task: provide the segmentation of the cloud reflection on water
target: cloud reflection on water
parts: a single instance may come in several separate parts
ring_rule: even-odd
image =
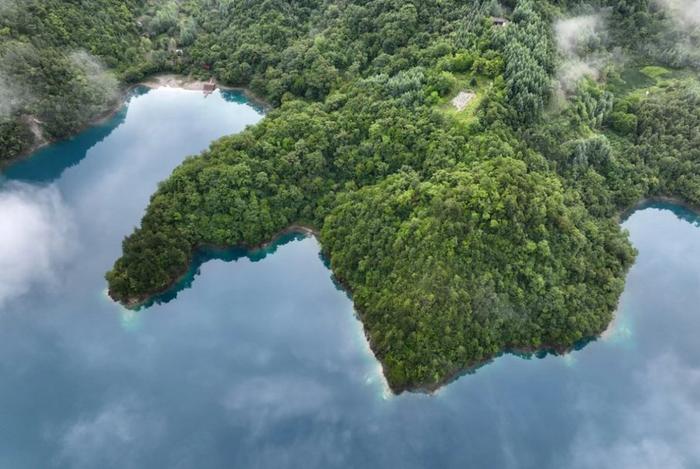
[[[64,262],[69,259],[75,247],[75,237],[76,233],[70,210],[65,204],[56,186],[36,187],[21,183],[12,182],[4,185],[0,191],[0,307],[12,299],[27,293],[33,285],[54,286],[58,283],[58,273]]]

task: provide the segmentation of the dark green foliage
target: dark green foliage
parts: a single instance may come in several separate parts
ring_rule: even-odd
[[[118,81],[105,67],[126,68],[130,62],[143,60],[143,53],[135,52],[139,39],[134,14],[141,2],[137,1],[97,0],[65,1],[55,0],[7,0],[0,5],[0,85],[3,89],[0,98],[6,102],[0,109],[0,159],[10,159],[28,149],[34,144],[37,136],[28,129],[32,120],[45,139],[63,138],[72,134],[98,116],[115,105],[119,96]]]
[[[6,80],[13,83],[12,87],[20,89],[19,83],[24,83],[20,88],[25,95],[22,99],[21,106],[24,111],[36,117],[42,124],[47,136],[53,138],[59,138],[67,136],[84,126],[89,120],[111,108],[118,97],[116,80],[102,71],[101,66],[93,57],[78,52],[66,56],[54,49],[39,49],[27,44],[12,42],[3,45],[2,69]],[[25,82],[26,77],[39,77],[43,79]]]
[[[354,300],[377,355],[381,358],[393,389],[434,386],[456,371],[488,359],[504,349],[533,350],[544,346],[561,347],[598,334],[608,324],[623,286],[622,277],[634,254],[614,222],[594,220],[573,194],[564,193],[557,177],[530,171],[522,161],[506,158],[497,158],[486,162],[438,172],[426,182],[410,172],[390,177],[385,182],[342,197],[323,225],[321,240],[336,275],[352,288]]]
[[[637,130],[633,148],[636,155],[649,168],[650,192],[653,195],[673,196],[689,202],[693,206],[700,206],[700,92],[696,85],[675,84],[667,88],[656,92],[640,102],[634,110],[638,118]]]
[[[321,243],[335,273],[352,292],[373,347],[384,364],[390,384],[396,390],[434,387],[462,368],[486,360],[508,347],[530,350],[548,346],[561,349],[601,332],[610,320],[634,253],[614,219],[588,211],[578,190],[565,190],[561,177],[608,171],[615,163],[612,147],[605,138],[575,139],[549,161],[527,144],[520,129],[534,129],[547,105],[555,60],[547,13],[535,2],[522,2],[514,13],[514,23],[501,30],[488,26],[481,5],[440,7],[428,1],[421,10],[404,3],[375,0],[353,4],[342,11],[328,7],[308,16],[319,32],[309,40],[307,23],[293,25],[308,3],[286,7],[266,1],[266,11],[254,6],[244,12],[233,2],[216,21],[222,22],[234,11],[237,34],[223,35],[230,47],[222,49],[214,36],[199,35],[191,54],[229,80],[247,82],[276,102],[286,94],[283,104],[254,128],[215,143],[203,156],[187,160],[156,192],[140,228],[123,242],[124,254],[107,275],[112,297],[133,304],[169,287],[186,270],[196,247],[210,244],[251,246],[267,241],[290,225],[305,224],[321,229]],[[457,81],[453,73],[470,72],[493,78],[470,129],[462,129],[434,106],[437,98],[451,92]],[[581,92],[577,104],[566,115],[579,129],[600,127],[612,108],[612,97],[594,86]],[[466,31],[457,12],[468,8],[478,19]],[[277,25],[271,37],[253,19]]]
[[[638,117],[634,114],[623,112],[613,112],[610,117],[610,125],[613,130],[624,136],[631,136],[636,133],[638,124]]]
[[[505,63],[504,77],[506,81],[507,97],[517,113],[518,121],[527,124],[534,122],[540,117],[548,100],[551,89],[551,74],[554,70],[553,45],[549,26],[542,10],[542,2],[526,0],[519,2],[514,12],[514,22],[506,28],[501,29],[502,33],[496,37],[502,47]]]
[[[13,116],[0,121],[0,148],[2,148],[2,157],[9,158],[22,153],[28,150],[34,138],[31,132],[29,125],[20,118]]]
[[[121,1],[107,0],[31,1],[15,5],[0,24],[1,79],[26,92],[0,122],[0,143],[5,157],[21,152],[31,143],[30,118],[37,118],[48,137],[68,135],[109,106],[112,84],[91,58],[98,57],[124,83],[164,70],[248,86],[277,107],[257,126],[218,141],[199,157],[189,158],[157,189],[140,227],[123,241],[123,255],[107,275],[111,297],[132,305],[168,288],[186,271],[196,248],[207,245],[255,246],[298,223],[316,228],[334,273],[352,293],[368,335],[394,390],[433,388],[463,369],[507,350],[565,349],[602,332],[610,321],[634,253],[616,217],[644,196],[673,196],[700,205],[700,100],[693,84],[682,82],[632,93],[636,87],[657,85],[656,79],[626,84],[629,74],[614,72],[616,87],[586,79],[568,88],[563,104],[550,99],[559,61],[551,23],[565,9],[610,6],[609,17],[618,25],[608,41],[585,45],[588,51],[621,45],[638,60],[658,59],[660,47],[672,51],[664,62],[692,66],[695,55],[687,43],[673,44],[669,17],[647,1],[479,1],[437,0],[281,1],[197,0]],[[478,94],[478,104],[458,115],[445,109],[451,97],[468,86]],[[659,40],[654,47],[641,48],[640,34]],[[490,15],[508,16],[508,26],[494,26]]]

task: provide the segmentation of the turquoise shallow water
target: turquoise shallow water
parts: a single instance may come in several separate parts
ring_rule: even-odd
[[[121,241],[139,221],[152,191],[182,159],[205,148],[216,137],[238,131],[263,117],[240,94],[215,94],[206,98],[195,92],[161,89],[136,92],[125,108],[112,119],[9,168],[0,191],[0,468],[216,468],[265,467],[684,468],[700,467],[700,257],[700,218],[678,207],[655,204],[633,214],[624,224],[640,254],[630,273],[615,323],[604,337],[567,356],[525,360],[508,354],[447,386],[435,395],[388,395],[378,365],[369,350],[347,295],[334,285],[314,239],[289,235],[267,250],[250,253],[235,251],[202,253],[200,261],[180,290],[137,312],[125,310],[106,298],[103,274],[119,254]]]

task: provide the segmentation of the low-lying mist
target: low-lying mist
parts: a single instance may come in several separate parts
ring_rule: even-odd
[[[606,49],[609,42],[606,21],[606,16],[604,12],[598,12],[557,20],[554,26],[557,45],[562,61],[557,74],[558,92],[567,94],[574,91],[579,80],[586,77],[598,80],[611,59],[611,53]]]
[[[655,0],[655,4],[666,11],[674,20],[680,26],[687,29],[693,29],[700,25],[700,0]]]

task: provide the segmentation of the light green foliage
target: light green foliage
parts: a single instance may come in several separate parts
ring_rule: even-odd
[[[425,182],[413,172],[400,173],[379,184],[342,197],[324,223],[321,240],[336,275],[352,287],[354,301],[367,330],[375,352],[382,360],[391,384],[398,389],[420,385],[431,388],[456,371],[487,359],[506,348],[533,350],[543,346],[561,346],[593,336],[607,325],[623,285],[621,277],[634,254],[614,222],[594,220],[573,194],[564,193],[557,177],[528,170],[524,162],[508,158],[497,158],[485,162],[437,172]]]
[[[13,106],[0,114],[0,158],[9,159],[27,150],[35,138],[27,124],[34,118],[47,138],[63,138],[77,131],[98,115],[113,106],[118,96],[118,85],[113,73],[107,67],[126,68],[130,61],[144,58],[133,50],[139,39],[134,14],[139,3],[135,0],[122,1],[110,0],[84,0],[80,2],[69,2],[54,0],[8,0],[0,17],[0,80],[4,87],[3,100],[13,100]]]
[[[653,79],[657,79],[662,78],[670,74],[669,70],[663,67],[657,66],[646,66],[640,70],[643,74]]]
[[[22,150],[28,112],[45,119],[44,130],[55,136],[66,135],[103,107],[106,81],[78,49],[100,58],[123,81],[134,81],[156,71],[180,72],[249,87],[276,106],[261,123],[238,135],[222,138],[201,155],[187,159],[156,191],[139,228],[124,240],[122,256],[107,275],[111,297],[124,302],[143,300],[170,287],[187,268],[197,247],[208,244],[255,246],[295,223],[319,228],[322,247],[336,276],[348,287],[393,390],[434,388],[463,369],[491,358],[504,350],[567,349],[604,331],[611,318],[635,253],[617,223],[619,213],[645,196],[670,195],[700,205],[700,99],[693,80],[673,81],[683,74],[651,68],[609,66],[603,83],[585,79],[568,87],[564,105],[553,106],[550,97],[559,62],[551,27],[557,16],[604,6],[615,26],[608,40],[583,44],[588,51],[620,46],[638,63],[694,66],[695,54],[671,29],[670,19],[647,0],[603,1],[473,1],[443,0],[281,1],[198,0],[43,2],[31,0],[0,23],[0,50],[11,65],[0,79],[37,76],[30,94],[0,122],[0,141],[7,155]],[[468,88],[478,95],[461,114],[447,108],[449,98]],[[491,14],[508,16],[508,26],[493,26]],[[85,15],[87,3],[98,13]],[[644,46],[647,35],[658,43]],[[64,109],[58,97],[73,105]]]
[[[549,2],[520,1],[508,14],[511,22],[505,27],[493,27],[489,18],[494,2],[409,2],[369,0],[340,6],[332,2],[259,3],[216,2],[218,9],[193,10],[194,2],[180,3],[181,13],[189,7],[197,21],[197,36],[182,63],[196,72],[206,66],[226,81],[247,84],[279,106],[259,126],[217,142],[201,156],[187,160],[156,192],[140,228],[123,242],[124,254],[107,275],[112,297],[124,301],[142,300],[169,287],[187,267],[197,246],[212,244],[253,246],[295,223],[319,228],[321,243],[335,275],[348,287],[393,390],[434,388],[464,368],[489,359],[504,350],[567,349],[604,331],[611,318],[635,253],[617,223],[618,213],[647,195],[674,195],[697,204],[700,199],[698,172],[698,96],[689,84],[615,96],[615,89],[626,87],[624,73],[610,86],[587,79],[579,82],[563,108],[551,109],[550,94],[558,63],[551,28],[558,8]],[[611,17],[630,28],[658,20],[644,2],[630,1],[611,8]],[[469,87],[478,93],[474,107],[460,115],[445,108],[450,96]]]
[[[292,224],[305,223],[321,229],[321,241],[335,274],[350,288],[376,352],[394,390],[435,386],[462,368],[487,359],[509,346],[530,350],[545,346],[564,348],[600,332],[609,321],[634,253],[613,219],[592,217],[576,191],[567,191],[544,157],[523,145],[519,128],[539,121],[547,103],[554,58],[544,11],[533,2],[521,3],[508,30],[487,27],[483,9],[426,2],[420,10],[399,2],[374,1],[350,5],[343,11],[332,8],[300,26],[286,25],[296,14],[276,15],[274,2],[262,15],[267,24],[281,24],[273,51],[266,48],[273,37],[259,37],[255,22],[227,49],[196,42],[192,54],[218,54],[198,56],[226,78],[247,81],[274,101],[286,95],[283,104],[254,128],[215,143],[209,151],[184,163],[158,190],[139,229],[124,241],[124,254],[107,277],[113,297],[123,300],[138,300],[165,289],[187,268],[195,247],[207,244],[255,246]],[[459,126],[435,105],[470,79],[482,94],[469,129]],[[578,172],[610,165],[607,141],[592,140],[573,145],[562,160]],[[596,88],[582,93],[575,111],[580,127],[600,126],[612,106],[611,97]],[[468,11],[483,18],[472,29],[480,38],[471,49],[459,48],[467,36],[458,26]],[[301,33],[316,24],[317,35],[310,41]],[[251,6],[248,18],[255,18],[259,11]],[[330,67],[328,72],[318,73],[319,64]],[[238,14],[234,24],[247,18]]]

